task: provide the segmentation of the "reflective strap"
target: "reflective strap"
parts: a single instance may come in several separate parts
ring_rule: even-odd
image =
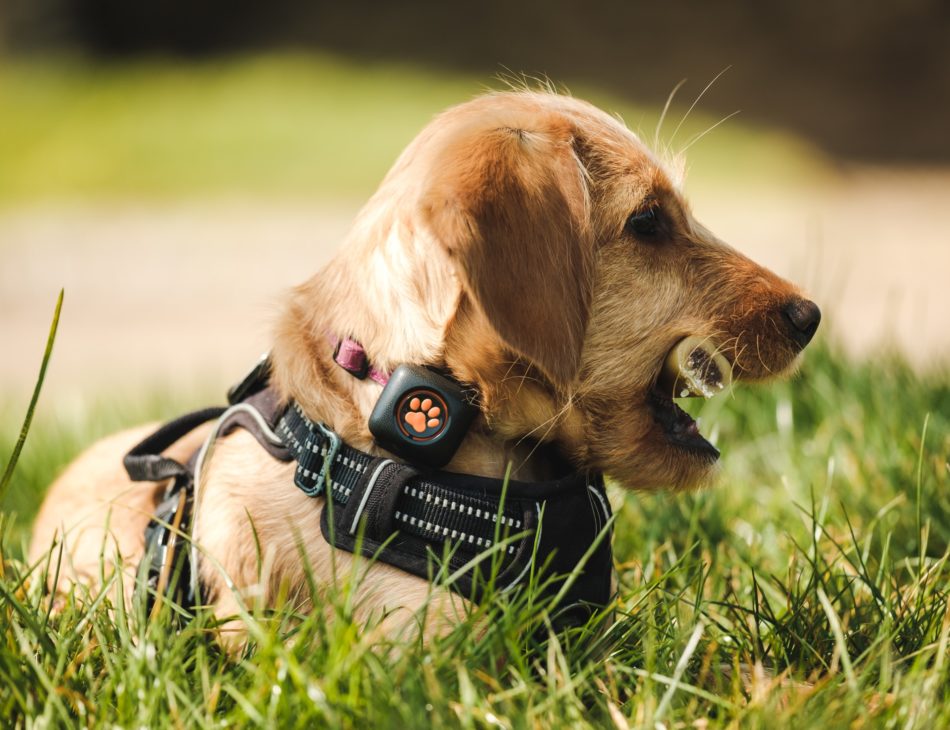
[[[381,472],[389,464],[393,464],[393,460],[384,459],[375,469],[368,483],[364,490],[358,507],[353,518],[350,529],[350,535],[355,534],[359,519],[374,488]]]
[[[472,549],[484,549],[492,546],[497,535],[513,534],[523,529],[523,516],[515,506],[507,506],[497,529],[500,498],[486,495],[475,496],[437,483],[434,476],[423,476],[410,466],[379,458],[340,443],[338,436],[323,425],[308,419],[298,404],[292,403],[278,421],[277,431],[297,463],[294,483],[306,494],[313,497],[329,492],[336,504],[347,506],[355,492],[358,505],[346,511],[347,519],[338,527],[353,535],[363,515],[372,516],[368,526],[374,532],[387,532],[379,539],[384,539],[394,530],[402,530],[431,542],[456,544]],[[515,546],[509,546],[508,551],[514,553]]]

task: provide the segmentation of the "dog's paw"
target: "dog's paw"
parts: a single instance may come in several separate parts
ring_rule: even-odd
[[[405,423],[417,433],[422,434],[428,429],[438,428],[442,423],[442,409],[433,403],[433,399],[414,397],[410,400],[408,409],[404,416]]]

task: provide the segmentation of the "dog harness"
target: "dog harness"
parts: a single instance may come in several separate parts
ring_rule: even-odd
[[[239,385],[229,391],[230,408],[209,408],[180,416],[146,438],[128,453],[123,461],[132,481],[170,481],[163,498],[145,532],[146,552],[141,570],[147,582],[147,607],[152,614],[166,598],[187,611],[207,600],[198,582],[198,552],[189,539],[193,525],[196,482],[209,444],[239,428],[248,431],[275,460],[296,463],[293,485],[309,497],[324,497],[318,504],[321,535],[333,547],[378,560],[446,587],[478,603],[490,584],[500,591],[513,591],[534,581],[543,594],[558,596],[554,619],[557,625],[577,624],[610,600],[612,561],[610,534],[612,515],[601,475],[579,471],[551,481],[524,482],[453,473],[404,463],[360,451],[344,443],[333,430],[308,418],[296,402],[282,403],[267,382],[269,367],[264,359]],[[200,424],[217,419],[205,446],[183,464],[161,453]]]

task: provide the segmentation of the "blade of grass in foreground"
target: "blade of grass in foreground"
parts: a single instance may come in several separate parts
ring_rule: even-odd
[[[28,434],[51,355],[57,331],[65,291],[61,289],[57,300],[45,350],[38,377],[26,415],[18,438],[9,461],[0,480],[0,502],[2,502],[11,479],[15,467]]]

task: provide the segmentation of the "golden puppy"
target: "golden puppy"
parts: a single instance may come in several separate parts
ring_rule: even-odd
[[[517,480],[550,478],[552,451],[578,469],[601,472],[628,489],[690,488],[709,481],[719,455],[658,383],[667,355],[686,336],[700,336],[724,356],[736,380],[762,380],[788,371],[818,326],[819,310],[788,283],[736,252],[700,225],[656,157],[620,122],[583,101],[555,94],[524,91],[490,94],[443,112],[409,145],[360,214],[343,246],[328,266],[288,294],[273,338],[271,383],[284,401],[295,401],[309,418],[326,424],[354,448],[380,454],[366,424],[382,387],[371,379],[357,379],[335,364],[327,331],[358,339],[376,367],[389,371],[402,363],[436,366],[478,390],[479,413],[447,470],[500,478],[510,462]],[[205,594],[220,617],[234,615],[242,598],[272,600],[279,588],[307,604],[304,555],[317,581],[330,582],[332,549],[320,534],[314,501],[293,486],[294,464],[273,460],[245,430],[218,439],[202,469],[193,538],[202,551],[198,569]],[[62,590],[72,580],[98,585],[105,539],[106,573],[119,557],[130,572],[143,556],[143,532],[166,484],[129,482],[121,458],[148,429],[135,429],[105,440],[82,455],[52,486],[34,529],[32,559],[40,559],[57,538],[66,542]],[[358,591],[363,611],[419,608],[431,590],[426,581],[379,562],[371,566]],[[205,438],[206,426],[175,446],[177,458],[186,459]],[[446,590],[435,599],[446,610],[454,600]],[[336,553],[339,572],[353,557]]]

